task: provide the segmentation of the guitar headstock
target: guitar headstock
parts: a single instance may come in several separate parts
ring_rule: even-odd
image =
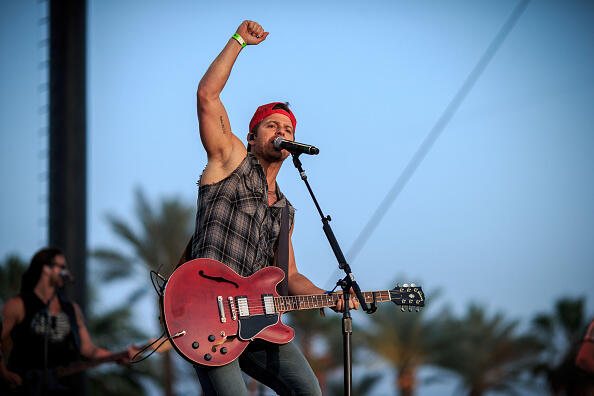
[[[421,287],[416,285],[413,283],[409,284],[397,285],[394,289],[390,290],[390,299],[397,305],[401,306],[401,311],[406,311],[408,307],[409,312],[411,313],[413,306],[418,313],[425,303],[425,299],[424,294]]]

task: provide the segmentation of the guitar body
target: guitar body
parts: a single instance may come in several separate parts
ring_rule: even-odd
[[[242,277],[226,266],[216,260],[200,258],[185,263],[176,270],[167,281],[161,302],[162,316],[166,331],[174,347],[183,357],[192,362],[207,366],[219,366],[232,362],[244,351],[251,340],[260,339],[279,344],[286,343],[292,340],[294,336],[293,329],[283,324],[280,319],[281,313],[274,309],[274,297],[278,297],[276,287],[284,277],[283,271],[276,267],[267,267],[248,277]]]
[[[266,267],[248,277],[242,277],[217,260],[200,258],[185,263],[175,270],[166,283],[161,300],[161,313],[165,329],[172,345],[178,353],[191,362],[206,366],[220,366],[232,362],[241,354],[252,340],[259,339],[278,344],[287,343],[293,339],[295,331],[281,322],[281,315],[288,311],[336,306],[341,295],[335,293],[279,297],[275,287],[284,279],[284,272],[276,267]],[[374,308],[376,302],[391,301],[405,309],[415,307],[418,311],[424,304],[424,295],[421,288],[413,284],[405,284],[391,290],[368,292],[362,292],[361,297]]]

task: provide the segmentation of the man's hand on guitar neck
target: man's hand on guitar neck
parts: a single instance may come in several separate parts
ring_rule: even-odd
[[[355,309],[355,310],[359,309],[359,302],[352,288],[351,288],[349,296],[349,309]],[[338,294],[340,297],[337,303],[336,307],[331,308],[336,312],[343,312],[344,310],[344,298],[343,293],[344,292],[340,291],[332,294]]]
[[[330,308],[336,312],[344,312],[344,299],[342,291],[331,293],[334,294],[340,295],[340,296],[336,306]],[[357,310],[360,304],[353,290],[351,289],[349,301],[349,309],[353,309]],[[324,308],[320,308],[320,315],[325,318],[325,313]]]
[[[134,345],[130,345],[126,350],[127,354],[123,357],[121,359],[117,360],[117,363],[121,365],[129,366],[132,359],[139,351],[141,350]]]

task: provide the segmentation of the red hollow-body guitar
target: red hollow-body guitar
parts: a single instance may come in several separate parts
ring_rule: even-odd
[[[294,330],[281,322],[281,315],[288,311],[329,307],[335,306],[339,298],[338,294],[303,295],[297,296],[279,296],[276,291],[276,287],[284,277],[283,271],[276,267],[263,268],[249,277],[242,277],[217,260],[200,258],[185,263],[176,270],[167,281],[161,301],[162,319],[173,346],[183,357],[192,362],[207,366],[219,366],[232,362],[244,351],[251,340],[260,339],[279,344],[283,344],[293,340]],[[403,307],[424,307],[424,295],[421,288],[413,285],[404,285],[391,290],[368,292],[362,292],[367,303],[391,301]]]

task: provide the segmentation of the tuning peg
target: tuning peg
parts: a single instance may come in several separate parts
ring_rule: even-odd
[[[417,306],[416,308],[416,312],[420,312],[421,308],[422,307]]]
[[[404,288],[408,288],[410,286],[406,283],[404,284],[403,285]]]
[[[400,284],[398,282],[396,286],[398,288],[400,288]]]
[[[405,306],[401,306],[401,312],[405,312],[406,310]]]
[[[415,283],[411,283],[410,286],[410,287],[414,287],[412,288],[416,287],[416,284]]]

